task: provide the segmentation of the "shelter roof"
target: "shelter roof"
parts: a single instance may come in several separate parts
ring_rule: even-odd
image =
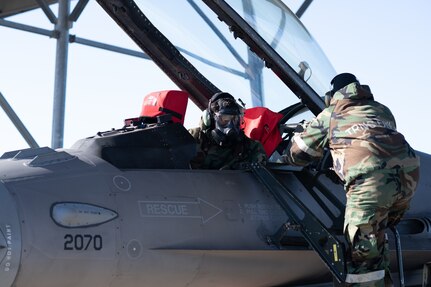
[[[0,3],[0,18],[4,18],[10,16],[38,8],[40,7],[36,0],[1,0]],[[45,1],[48,5],[59,2],[55,0],[45,0]]]

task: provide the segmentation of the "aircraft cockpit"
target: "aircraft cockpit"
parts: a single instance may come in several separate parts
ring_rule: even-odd
[[[264,107],[279,114],[283,133],[288,134],[297,123],[319,113],[324,107],[323,97],[335,72],[319,46],[292,12],[280,0],[203,0],[171,1],[149,0],[96,0],[107,13],[177,86],[178,90],[162,87],[145,97],[141,113],[127,115],[120,128],[101,132],[77,142],[69,149],[32,148],[5,153],[0,159],[0,285],[5,287],[110,286],[117,287],[156,286],[329,286],[345,280],[346,274],[343,239],[343,228],[345,192],[341,184],[333,182],[318,169],[278,167],[276,156],[268,166],[256,164],[241,170],[190,169],[189,163],[196,151],[196,142],[187,129],[196,126],[212,95],[223,90],[245,103],[245,109]],[[430,220],[428,184],[423,182],[400,228],[407,282],[412,286],[420,285],[422,274],[431,278]],[[158,105],[160,94],[173,94],[182,104]],[[391,266],[396,266],[397,257],[393,247],[391,253]],[[430,155],[423,155],[427,162],[424,173],[428,172]]]
[[[258,106],[264,106],[276,112],[280,111],[298,101],[297,91],[284,82],[270,69],[271,63],[261,55],[257,56],[244,42],[239,39],[245,33],[233,24],[221,22],[212,10],[204,2],[191,0],[172,3],[160,3],[160,1],[142,0],[136,2],[135,8],[142,12],[145,18],[164,35],[189,63],[218,89],[228,92],[243,101],[247,108]],[[319,97],[323,97],[328,88],[330,79],[335,75],[335,71],[317,43],[296,16],[280,1],[225,1],[249,26],[257,32],[263,42],[271,47],[284,59],[297,75],[309,85]],[[191,127],[199,122],[200,112],[190,104],[186,124]],[[190,75],[194,72],[190,69],[189,71],[180,71],[180,75],[170,75],[185,83],[193,81]],[[191,93],[192,101],[201,109],[205,107],[206,101]],[[123,17],[117,13],[114,17]]]
[[[284,115],[282,124],[296,123],[304,119],[308,119],[323,105],[320,99],[327,90],[329,81],[335,74],[334,69],[314,39],[294,14],[280,1],[226,1],[226,11],[218,11],[218,16],[209,8],[211,1],[181,1],[174,3],[160,3],[160,1],[145,0],[133,2],[122,11],[109,1],[98,1],[102,6],[142,49],[151,56],[154,60],[179,87],[190,94],[190,101],[185,122],[186,127],[190,128],[198,125],[201,114],[199,110],[205,109],[209,98],[216,92],[221,90],[229,92],[244,103],[246,108],[263,106],[275,112],[280,112]],[[260,39],[239,39],[247,35],[237,23],[222,17],[229,9],[241,20],[258,35]],[[278,60],[270,60],[271,55],[260,52],[266,44],[287,63],[275,65]],[[304,104],[320,101],[311,113]],[[304,96],[304,88],[314,93],[312,101]],[[136,30],[145,26],[150,31],[146,36]],[[296,77],[295,81],[291,79],[292,72]],[[216,4],[211,9],[220,9]]]

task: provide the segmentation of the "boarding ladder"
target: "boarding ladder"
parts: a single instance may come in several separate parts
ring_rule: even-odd
[[[257,178],[269,191],[287,215],[291,221],[282,225],[277,233],[273,237],[281,238],[292,226],[301,233],[309,245],[315,250],[334,276],[340,282],[344,282],[346,277],[345,256],[345,248],[343,243],[325,227],[322,223],[304,204],[297,196],[284,185],[263,165],[257,163],[250,166],[253,173]]]
[[[282,225],[276,233],[269,238],[271,242],[279,246],[281,245],[281,241],[289,230],[295,230],[300,231],[306,241],[318,254],[338,282],[338,283],[345,283],[346,276],[345,244],[337,236],[334,232],[329,230],[324,225],[302,201],[299,197],[277,179],[270,170],[260,164],[256,163],[251,165],[251,170],[258,180],[266,187],[289,218],[289,221]],[[320,174],[315,175],[303,168],[298,168],[294,173],[302,184],[308,189],[313,197],[323,210],[333,221],[337,225],[342,225],[344,210],[344,204],[339,201],[327,188],[316,179]],[[399,271],[399,286],[404,286],[404,277],[400,236],[396,228],[392,227],[391,229],[395,237],[397,260]],[[334,216],[325,203],[318,197],[314,191],[316,189],[321,191],[339,210],[343,210],[341,216]]]

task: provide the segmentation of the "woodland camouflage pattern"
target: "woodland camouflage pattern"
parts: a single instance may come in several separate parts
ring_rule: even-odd
[[[346,238],[350,244],[348,253],[351,257],[348,266],[348,274],[362,274],[374,271],[381,272],[386,271],[386,280],[390,280],[388,274],[389,262],[387,256],[387,244],[385,244],[385,227],[397,224],[407,209],[416,188],[419,177],[419,159],[406,141],[401,133],[397,132],[395,120],[390,110],[385,106],[375,101],[369,87],[356,82],[348,85],[336,92],[332,98],[329,106],[322,111],[317,117],[304,125],[304,131],[293,136],[290,152],[287,157],[287,161],[295,165],[306,165],[321,158],[325,147],[329,147],[333,160],[333,169],[344,183],[347,199],[344,227]],[[363,284],[355,283],[350,286],[386,286],[380,276],[377,280]]]
[[[389,252],[387,240],[385,234],[385,229],[398,223],[408,208],[410,200],[413,196],[419,177],[419,169],[410,167],[404,168],[397,166],[395,168],[378,170],[366,175],[359,176],[349,187],[347,193],[347,200],[344,226],[346,238],[349,243],[350,249],[348,253],[351,256],[347,271],[351,274],[362,274],[370,271],[381,270],[385,270],[385,280],[379,280],[365,286],[391,286],[389,263]],[[352,284],[351,286],[364,286]]]
[[[201,127],[197,128],[191,129],[189,131],[198,144],[197,149],[198,147],[197,155],[191,162],[191,168],[212,169],[246,169],[249,167],[249,163],[260,163],[265,164],[267,159],[265,151],[261,143],[253,140],[247,137],[242,133],[236,144],[226,147],[222,147],[213,141],[209,134],[210,130],[205,131]]]
[[[402,161],[402,165],[416,167],[417,161],[414,152],[406,142],[403,135],[396,131],[395,119],[387,107],[375,101],[368,86],[353,83],[337,91],[332,98],[330,106],[325,109],[314,119],[308,123],[305,131],[294,136],[291,151],[291,163],[298,165],[305,165],[312,161],[322,157],[324,147],[329,146],[334,163],[334,170],[344,182],[347,187],[352,180],[362,174],[375,170],[394,167]]]

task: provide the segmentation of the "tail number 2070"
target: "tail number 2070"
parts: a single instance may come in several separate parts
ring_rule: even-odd
[[[71,235],[73,234],[66,234],[64,237],[64,250],[94,250],[98,251],[102,249],[103,247],[103,242],[102,237],[101,235],[81,234]]]

